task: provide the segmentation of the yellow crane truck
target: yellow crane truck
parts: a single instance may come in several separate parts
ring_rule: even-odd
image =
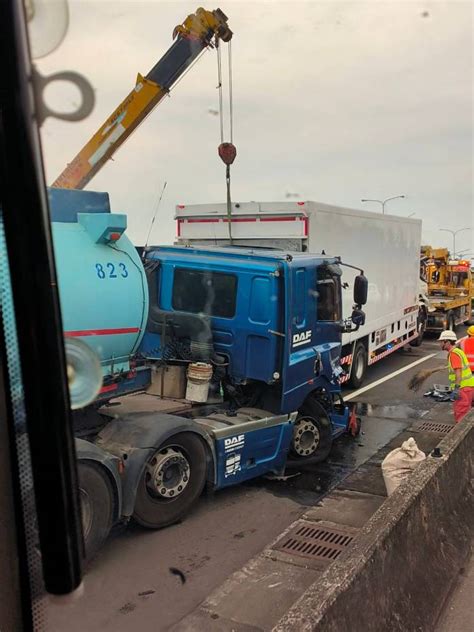
[[[471,317],[471,307],[474,296],[474,286],[470,264],[470,261],[461,259],[451,258],[447,248],[433,248],[429,246],[421,246],[420,275],[422,281],[426,283],[429,302],[429,309],[427,317],[426,331],[436,332],[448,329],[455,330],[457,325],[470,322]]]

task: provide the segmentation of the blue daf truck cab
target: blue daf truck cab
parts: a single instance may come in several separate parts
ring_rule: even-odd
[[[341,398],[339,378],[343,372],[339,363],[342,332],[363,324],[368,282],[361,271],[354,286],[354,311],[350,322],[342,322],[341,291],[342,261],[336,256],[231,248],[164,246],[136,249],[126,235],[126,215],[111,213],[108,194],[88,191],[49,189],[49,196],[62,314],[65,337],[81,340],[97,354],[101,365],[102,386],[94,403],[74,412],[74,417],[86,553],[90,557],[99,549],[114,523],[133,517],[140,525],[156,529],[178,521],[196,503],[204,488],[218,489],[269,473],[281,474],[288,464],[300,467],[327,458],[334,438],[348,431],[357,432],[357,422]],[[167,411],[161,398],[146,393],[158,371],[169,365],[186,366],[197,363],[212,368],[208,401],[196,407],[184,402],[178,413]],[[81,367],[75,367],[76,378],[81,380]]]

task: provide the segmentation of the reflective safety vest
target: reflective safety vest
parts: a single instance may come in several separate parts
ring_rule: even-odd
[[[461,380],[459,385],[461,388],[468,387],[474,387],[474,377],[472,373],[465,353],[460,349],[456,347],[449,352],[448,359],[449,381],[451,386],[454,386],[456,382],[456,377],[455,372],[451,364],[451,358],[452,354],[457,354],[460,358],[462,363],[461,374]]]
[[[466,355],[471,371],[474,372],[474,337],[472,336],[470,337],[464,338],[460,341],[459,345],[461,349]]]

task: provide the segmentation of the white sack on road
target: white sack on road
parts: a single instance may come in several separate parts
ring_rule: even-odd
[[[414,438],[411,437],[399,447],[393,450],[386,456],[382,463],[382,471],[388,497],[395,491],[395,490],[407,477],[426,457],[425,453],[419,449]]]

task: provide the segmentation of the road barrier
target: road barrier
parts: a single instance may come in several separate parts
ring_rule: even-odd
[[[340,632],[347,629],[356,632],[431,632],[439,616],[441,608],[469,554],[474,530],[474,492],[472,483],[474,474],[474,415],[472,414],[451,431],[439,444],[441,457],[429,456],[415,471],[380,507],[360,531],[350,549],[339,557],[304,593],[272,630],[274,632]]]

